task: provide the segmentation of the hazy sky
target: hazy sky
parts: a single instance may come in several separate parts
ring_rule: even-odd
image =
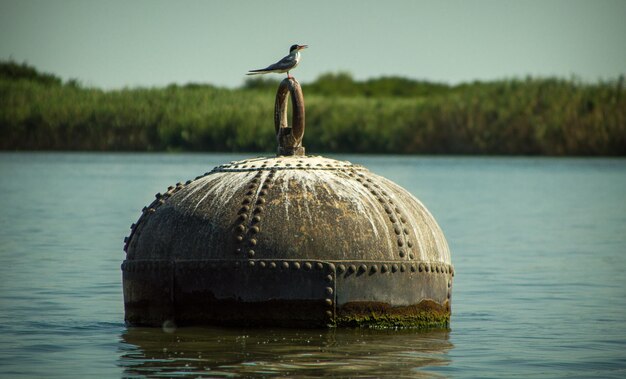
[[[310,44],[310,49],[303,51],[303,61],[293,73],[301,82],[307,82],[326,72],[348,71],[359,79],[391,75],[453,83],[514,77],[555,75],[568,78],[574,75],[584,80],[610,79],[626,72],[626,0],[482,1],[363,1],[284,1],[280,0],[228,1],[87,0],[65,1],[0,0],[0,59],[23,61],[64,78],[76,78],[86,85],[107,88],[130,86],[162,86],[170,83],[205,82],[232,87],[242,85],[247,69],[263,67],[283,57],[292,43]]]

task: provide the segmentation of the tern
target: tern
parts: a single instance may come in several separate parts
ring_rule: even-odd
[[[301,45],[295,44],[290,47],[290,53],[279,61],[262,69],[250,70],[246,75],[254,75],[270,73],[287,73],[287,77],[291,78],[289,71],[295,68],[299,63],[301,58],[300,55],[300,50],[304,49],[308,47],[308,45]]]

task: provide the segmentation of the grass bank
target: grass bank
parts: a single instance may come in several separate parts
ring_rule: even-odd
[[[549,78],[532,78],[470,83],[454,86],[396,78],[382,78],[356,82],[347,74],[323,74],[315,82],[303,85],[306,105],[306,129],[304,144],[308,152],[431,154],[580,155],[622,156],[626,154],[626,91],[623,77],[616,80],[589,84],[578,81]],[[176,151],[247,151],[274,152],[276,147],[273,123],[273,106],[277,80],[257,79],[248,81],[241,89],[227,89],[197,84],[159,88],[137,88],[108,91],[83,87],[75,81],[63,82],[52,75],[39,73],[32,67],[4,61],[0,66],[0,150]]]

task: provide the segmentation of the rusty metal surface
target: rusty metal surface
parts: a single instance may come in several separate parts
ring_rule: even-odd
[[[280,85],[276,100],[275,122],[280,154],[272,158],[261,157],[223,164],[196,178],[170,187],[145,208],[125,241],[126,261],[122,264],[126,317],[129,324],[158,325],[168,320],[183,325],[212,324],[303,326],[342,325],[405,326],[444,326],[449,323],[453,269],[446,240],[436,221],[421,202],[396,184],[353,163],[314,156],[304,156],[301,144],[304,131],[304,106],[301,89],[295,79],[285,79]],[[294,109],[292,127],[287,124],[287,94],[291,94]]]

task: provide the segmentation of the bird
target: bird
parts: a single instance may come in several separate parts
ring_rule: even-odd
[[[290,47],[290,53],[277,62],[262,69],[249,70],[248,75],[254,75],[270,73],[287,73],[287,78],[291,78],[289,71],[295,68],[299,63],[301,58],[300,55],[300,51],[308,47],[308,45],[301,45],[295,44]]]

